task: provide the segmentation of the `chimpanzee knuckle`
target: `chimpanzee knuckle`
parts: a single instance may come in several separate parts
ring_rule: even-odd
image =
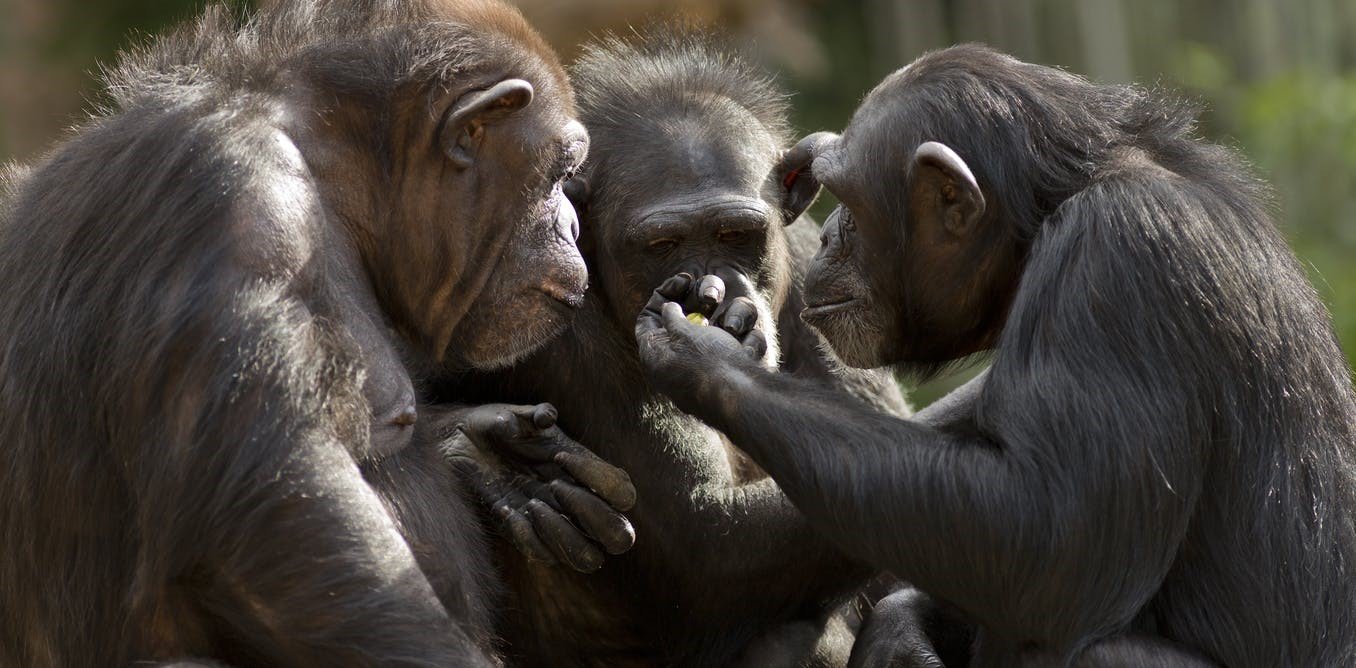
[[[517,550],[531,561],[536,561],[551,565],[556,564],[557,560],[551,551],[538,535],[532,522],[522,514],[515,511],[503,518],[506,532]]]
[[[533,408],[532,419],[534,426],[541,430],[547,430],[554,429],[558,419],[558,412],[554,405],[547,403],[540,403]]]
[[[589,539],[559,514],[537,501],[531,501],[527,507],[540,536],[556,556],[577,571],[588,573],[597,571],[603,564],[603,554]]]
[[[685,298],[692,286],[694,279],[692,275],[685,273],[680,273],[664,281],[655,291],[655,296],[660,298],[661,301],[670,301],[681,300]]]
[[[503,412],[507,412],[511,416],[514,421],[524,423],[531,424],[534,420],[536,409],[536,405],[514,405],[506,407]]]
[[[484,445],[496,450],[503,450],[519,441],[522,436],[515,417],[507,414],[501,414],[489,426],[484,433],[486,441]]]
[[[524,504],[534,500],[544,503],[550,507],[557,510],[561,507],[559,501],[550,487],[533,476],[521,474],[515,474],[509,484],[514,494],[520,495]]]
[[[758,319],[757,309],[754,303],[746,297],[739,297],[732,301],[722,323],[722,329],[739,338],[743,337],[747,332],[755,327]]]
[[[695,299],[697,309],[702,313],[709,316],[723,303],[726,293],[726,289],[723,279],[715,275],[706,275],[701,278],[694,287],[694,294],[690,296]]]
[[[761,331],[754,329],[745,338],[743,342],[743,346],[748,353],[751,359],[755,361],[761,361],[766,354],[768,347],[766,339]]]

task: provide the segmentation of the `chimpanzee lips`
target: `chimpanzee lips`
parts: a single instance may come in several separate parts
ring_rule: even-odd
[[[541,292],[557,302],[571,309],[577,309],[583,305],[584,297],[584,291],[577,291],[565,288],[553,282],[547,282],[540,287]]]

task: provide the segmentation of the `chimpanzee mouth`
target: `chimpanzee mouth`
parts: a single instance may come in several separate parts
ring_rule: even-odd
[[[845,297],[807,306],[802,312],[802,318],[807,319],[822,318],[830,316],[837,313],[855,308],[863,299],[859,297]]]
[[[576,291],[564,288],[554,283],[549,282],[542,285],[539,289],[542,293],[549,297],[556,304],[567,308],[572,311],[582,307],[584,300],[585,291]]]

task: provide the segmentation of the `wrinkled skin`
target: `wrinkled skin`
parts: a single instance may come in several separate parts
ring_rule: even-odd
[[[1098,86],[1059,70],[1026,64],[977,46],[964,46],[931,53],[883,82],[865,101],[841,137],[815,137],[810,173],[841,199],[807,281],[805,318],[853,365],[891,364],[925,374],[974,351],[992,351],[990,371],[909,421],[881,414],[755,364],[748,340],[677,317],[678,284],[662,286],[635,323],[638,348],[648,381],[682,408],[725,432],[775,479],[815,527],[844,550],[913,584],[976,631],[967,660],[976,665],[1346,665],[1356,660],[1356,585],[1344,572],[1356,556],[1355,392],[1327,313],[1270,218],[1260,188],[1234,153],[1191,136],[1191,112],[1137,88]],[[904,632],[873,633],[894,614],[869,623],[860,656],[927,655],[930,632],[908,632]]]

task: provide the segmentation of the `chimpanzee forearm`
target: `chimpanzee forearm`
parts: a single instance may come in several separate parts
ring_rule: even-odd
[[[1082,653],[1072,665],[1076,668],[1215,668],[1221,664],[1183,646],[1160,637],[1131,633],[1107,639],[1096,643]]]
[[[1077,480],[1063,471],[1082,467],[1083,461],[1066,461],[1056,471],[1031,458],[1021,443],[999,443],[984,438],[969,419],[950,426],[946,422],[965,416],[984,379],[962,389],[962,395],[913,422],[884,415],[852,399],[821,391],[812,385],[749,365],[730,365],[705,389],[678,399],[680,406],[724,431],[772,475],[813,525],[855,556],[910,581],[980,619],[1001,617],[1006,605],[1044,606],[1053,618],[1070,606],[1121,612],[1121,606],[1097,606],[1052,592],[1051,564],[1060,564],[1060,582],[1086,582],[1078,591],[1116,592],[1121,583],[1114,574],[1152,567],[1139,563],[1142,554],[1165,554],[1174,538],[1146,527],[1128,537],[1083,547],[1097,552],[1100,560],[1068,562],[1061,560],[1068,540],[1088,540],[1057,529],[1061,521],[1101,513],[1123,477],[1142,474],[1131,467],[1085,467]],[[1128,600],[1138,592],[1117,593]],[[1124,604],[1130,611],[1143,601]],[[1013,572],[1028,574],[1025,578],[1011,578]]]
[[[631,515],[640,529],[636,549],[652,555],[663,578],[686,581],[671,590],[695,595],[686,605],[728,616],[735,610],[765,614],[805,602],[807,592],[819,592],[808,599],[823,600],[848,591],[869,577],[870,570],[847,556],[817,533],[770,478],[737,485],[722,471],[697,482],[683,480],[671,474],[679,465],[660,466],[651,461],[648,466],[627,466],[641,494],[639,503]],[[800,582],[801,587],[768,587],[768,582]],[[713,581],[722,583],[718,588],[710,586]],[[657,527],[650,533],[644,527]]]
[[[488,633],[493,624],[494,592],[499,583],[494,577],[495,569],[486,551],[466,548],[483,540],[482,514],[452,466],[431,442],[416,438],[414,443],[394,456],[363,464],[364,479],[374,488],[412,550],[425,576],[452,620],[463,628],[482,649],[492,649],[493,642]]]
[[[490,665],[460,625],[449,619],[401,535],[343,447],[330,441],[302,444],[271,487],[259,489],[242,501],[257,509],[248,516],[249,525],[228,528],[233,536],[214,560],[215,573],[202,598],[202,606],[221,621],[250,636],[257,651],[277,665],[384,663],[395,665]]]

